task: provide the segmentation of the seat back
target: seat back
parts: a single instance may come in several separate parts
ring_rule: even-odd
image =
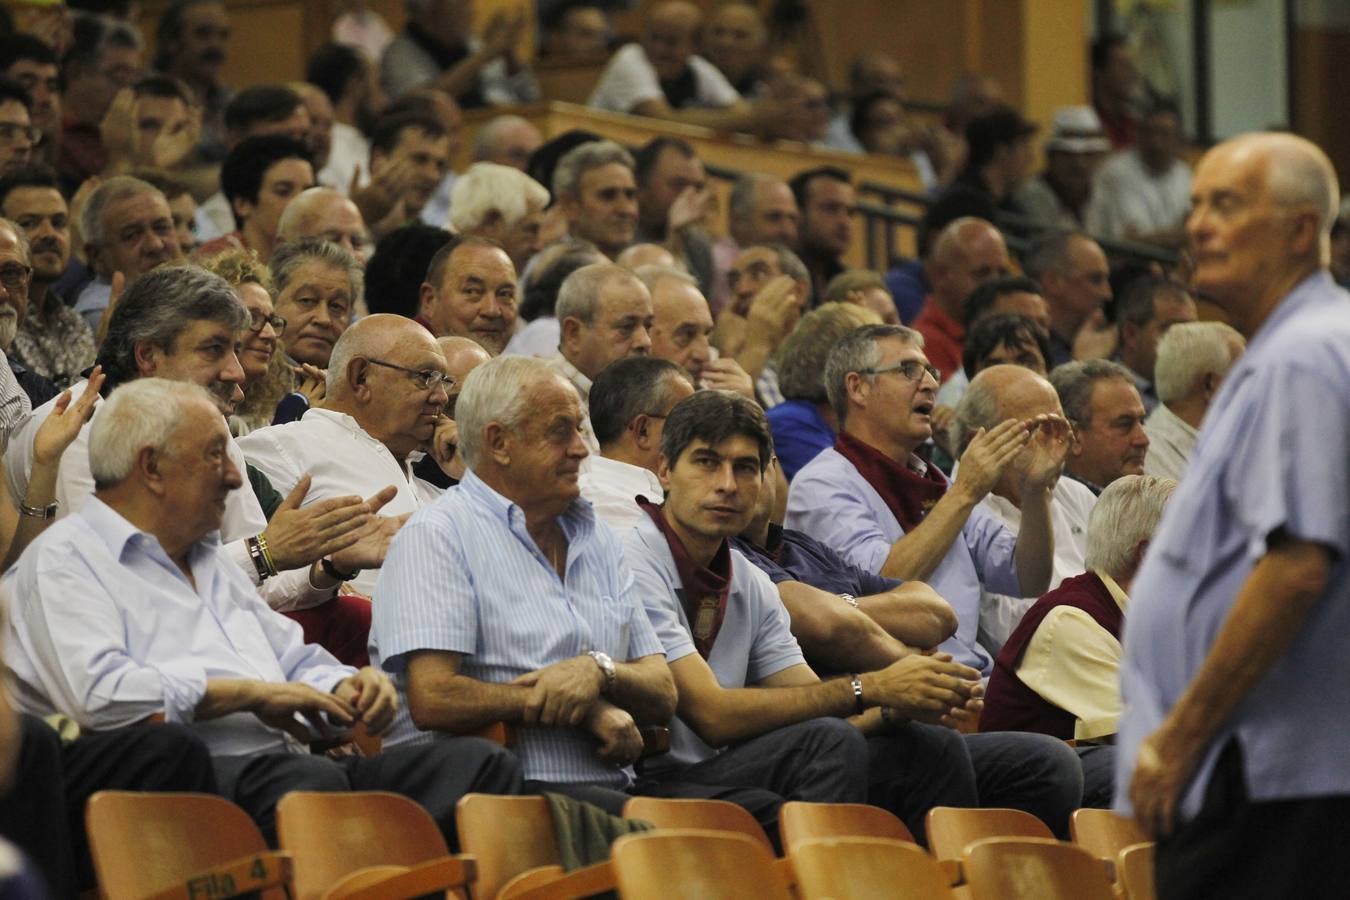
[[[795,847],[804,841],[828,838],[862,837],[883,838],[915,844],[912,834],[902,821],[889,811],[869,804],[819,803],[789,801],[780,807],[779,817],[781,838],[786,853],[792,854]]]
[[[935,807],[927,813],[925,821],[930,852],[937,860],[961,859],[968,844],[984,838],[1001,837],[1015,838],[1020,837],[1054,839],[1054,835],[1046,825],[1034,816],[1021,810],[1002,808],[972,808]]]
[[[546,799],[541,796],[509,796],[469,793],[458,800],[456,816],[461,851],[476,857],[478,875],[473,895],[479,900],[493,900],[508,881],[528,869],[561,863],[553,822]]]
[[[1117,885],[1123,889],[1126,900],[1154,900],[1155,894],[1154,862],[1155,856],[1155,845],[1151,843],[1140,843],[1121,850],[1116,859]]]
[[[749,896],[759,900],[790,900],[791,895],[782,875],[775,869],[772,855],[760,841],[736,832],[672,828],[622,836],[613,844],[611,858],[620,895],[625,900],[662,900],[674,896],[697,898],[701,900],[743,900]]]
[[[950,900],[953,894],[935,860],[912,842],[872,837],[841,837],[807,840],[797,843],[790,852],[798,896],[803,900],[868,900],[879,897],[888,897],[897,900]]]
[[[209,870],[254,854],[268,854],[268,847],[258,827],[242,809],[224,798],[206,794],[104,791],[93,794],[86,805],[86,823],[91,852],[102,896],[119,898],[144,896],[179,886]],[[261,892],[266,900],[283,900],[287,895],[280,888]],[[225,892],[203,885],[201,891],[221,894]]]
[[[976,841],[964,852],[964,869],[972,900],[1116,900],[1116,895],[1102,862],[1081,848],[1069,843],[1043,838],[990,838]]]
[[[733,803],[710,799],[676,799],[649,797],[634,797],[625,802],[623,817],[649,821],[659,829],[697,829],[738,833],[755,840],[772,854],[772,845],[760,824],[747,810]]]
[[[1149,838],[1134,820],[1123,817],[1109,810],[1084,808],[1074,811],[1070,821],[1070,831],[1073,842],[1096,857],[1114,860],[1123,849],[1137,844],[1149,842]]]
[[[448,848],[438,826],[422,806],[404,796],[386,792],[360,792],[332,793],[295,791],[284,796],[277,807],[277,830],[281,846],[293,856],[293,888],[297,900],[311,900],[319,897],[346,876],[359,869],[380,865],[411,866],[448,856]]]

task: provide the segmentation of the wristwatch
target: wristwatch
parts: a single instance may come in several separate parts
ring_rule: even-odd
[[[602,672],[604,677],[604,684],[602,688],[602,693],[608,692],[613,686],[616,680],[616,669],[612,658],[604,652],[596,650],[592,650],[587,653],[595,662]]]
[[[59,504],[54,500],[51,503],[44,506],[34,507],[22,502],[19,505],[20,512],[25,516],[45,520],[54,518],[58,509]]]
[[[343,572],[338,569],[329,558],[325,557],[320,559],[320,567],[324,574],[340,582],[347,582],[353,580],[360,574],[360,570],[356,570],[352,572]]]

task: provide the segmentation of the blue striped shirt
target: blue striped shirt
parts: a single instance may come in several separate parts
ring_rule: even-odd
[[[623,662],[664,652],[661,644],[632,590],[633,578],[618,538],[595,515],[589,503],[578,499],[558,521],[569,541],[564,581],[527,533],[524,512],[469,471],[461,483],[413,515],[393,540],[376,585],[370,647],[372,663],[383,667],[393,678],[403,700],[398,717],[386,741],[387,746],[428,742],[435,736],[417,730],[407,709],[406,655],[423,649],[463,653],[461,674],[486,682],[505,683],[534,670],[595,649]],[[597,741],[583,729],[521,726],[515,748],[527,779],[564,783],[587,783],[622,788],[632,783],[633,772],[604,763],[597,755]]]

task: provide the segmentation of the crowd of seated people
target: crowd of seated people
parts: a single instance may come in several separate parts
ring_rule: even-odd
[[[17,777],[0,785],[0,839],[21,849],[54,897],[95,887],[83,822],[86,799],[103,789],[215,792],[240,805],[274,843],[276,803],[290,790],[401,792],[425,806],[455,848],[455,802],[466,793],[561,794],[618,817],[631,796],[727,799],[747,809],[779,848],[778,811],[785,801],[872,803],[900,816],[921,843],[933,806],[1021,808],[1064,837],[1079,806],[1128,808],[1159,838],[1159,878],[1200,891],[1233,875],[1207,840],[1219,832],[1241,850],[1292,802],[1313,823],[1345,815],[1350,776],[1334,762],[1346,592],[1348,308],[1327,267],[1340,202],[1326,157],[1298,137],[1261,135],[1219,145],[1191,171],[1176,105],[1141,95],[1129,44],[1108,36],[1092,47],[1094,104],[1056,110],[1044,138],[1045,170],[1030,173],[1037,126],[1003,103],[993,78],[963,75],[941,122],[913,115],[894,56],[859,54],[837,96],[779,52],[757,3],[650,2],[631,41],[616,36],[611,3],[543,3],[534,42],[521,15],[475,22],[471,0],[409,0],[398,32],[361,2],[346,5],[299,81],[234,88],[223,79],[233,42],[229,8],[220,0],[174,0],[157,20],[153,61],[128,4],[10,23],[0,39],[0,597],[6,683],[0,689],[0,762],[13,757]],[[839,152],[908,159],[926,201],[914,257],[879,271],[858,268],[860,183]],[[525,104],[547,99],[522,46],[596,71],[592,107],[645,120],[651,139],[631,147],[596,132],[541,133]],[[722,227],[709,162],[663,120],[743,133],[801,161],[796,173],[733,172]],[[1149,261],[1189,246],[1184,262],[1138,266],[1120,242],[1151,246]],[[1335,698],[1323,706],[1296,689],[1310,670]],[[357,727],[384,740],[372,759],[348,743]],[[669,750],[647,753],[648,727],[669,727]],[[1317,726],[1304,747],[1295,713]],[[471,133],[462,111],[488,109]],[[504,722],[508,745],[482,737]]]

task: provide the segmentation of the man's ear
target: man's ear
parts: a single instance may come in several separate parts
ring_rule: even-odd
[[[571,349],[571,345],[579,339],[583,325],[580,320],[572,316],[569,316],[562,319],[560,323],[560,344]]]
[[[640,449],[646,450],[651,449],[650,445],[651,441],[649,425],[650,421],[648,416],[644,414],[639,414],[630,422],[628,428],[633,432],[635,440]]]
[[[851,372],[845,375],[845,392],[848,399],[858,406],[865,407],[865,401],[867,397],[869,386],[865,378],[860,374]]]
[[[368,382],[370,366],[367,360],[359,357],[354,357],[347,363],[346,376],[348,388],[359,401],[368,402],[371,398],[372,393]]]
[[[162,452],[151,447],[144,447],[137,453],[136,464],[136,472],[152,493],[162,496],[164,492],[164,485],[160,467]]]
[[[484,450],[498,465],[505,466],[510,464],[511,452],[510,433],[498,423],[494,422],[488,424],[484,431]]]
[[[664,491],[669,492],[670,489],[671,477],[670,467],[664,454],[662,454],[659,459],[657,472],[657,476],[661,484]]]
[[[423,282],[419,289],[419,313],[423,319],[430,321],[430,311],[435,304],[438,296],[436,287],[427,282]]]
[[[244,197],[236,197],[231,200],[231,207],[235,217],[236,223],[241,227],[244,222],[251,216],[256,207],[256,203]]]
[[[1137,345],[1140,328],[1137,324],[1122,320],[1118,325],[1121,346],[1132,348]]]
[[[149,341],[142,341],[133,344],[133,356],[139,374],[143,377],[153,377],[156,373],[163,356],[163,350]]]

